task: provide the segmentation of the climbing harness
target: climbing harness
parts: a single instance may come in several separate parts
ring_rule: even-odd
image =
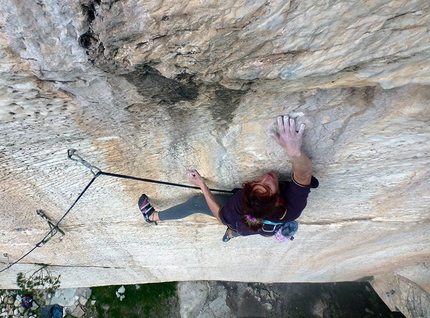
[[[200,189],[199,187],[180,184],[156,180],[142,178],[126,175],[105,172],[93,165],[89,163],[77,154],[75,149],[68,149],[67,153],[68,159],[80,163],[89,169],[93,176],[82,192],[81,192],[73,203],[55,225],[54,223],[46,216],[42,210],[36,210],[37,214],[47,221],[50,227],[50,230],[40,242],[36,244],[33,248],[17,260],[10,264],[8,253],[4,253],[4,256],[7,257],[8,264],[6,268],[0,270],[0,273],[8,269],[22,260],[36,249],[42,246],[50,240],[55,234],[59,232],[63,235],[66,234],[59,227],[59,225],[97,178],[102,175],[118,178],[128,179],[132,180],[178,187],[193,189]],[[214,192],[229,193],[234,193],[235,190],[208,189]]]
[[[278,230],[279,228],[279,226],[281,226],[285,223],[279,222],[274,222],[267,220],[263,219],[262,222],[263,224],[262,231],[268,233],[272,233]]]
[[[294,240],[294,235],[297,233],[298,229],[298,223],[294,220],[289,222],[283,223],[274,222],[267,220],[263,220],[263,224],[262,231],[266,233],[275,233],[275,238],[279,241],[285,241],[290,240],[290,241]],[[264,236],[266,235],[262,234],[260,234]]]

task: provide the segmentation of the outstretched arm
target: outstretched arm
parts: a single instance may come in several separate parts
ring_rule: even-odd
[[[278,134],[272,134],[272,136],[279,145],[284,148],[292,163],[292,168],[295,181],[302,185],[308,185],[311,183],[312,173],[312,165],[311,161],[301,149],[305,125],[301,124],[298,133],[295,129],[296,124],[294,119],[287,116],[279,116],[277,120],[278,122]]]
[[[221,206],[216,200],[212,193],[206,185],[203,178],[199,173],[197,170],[194,170],[188,173],[189,181],[193,184],[199,187],[202,191],[209,208],[214,216],[221,222],[220,218],[219,217],[219,211],[221,207]]]

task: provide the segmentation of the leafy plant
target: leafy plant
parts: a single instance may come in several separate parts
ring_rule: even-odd
[[[48,268],[48,265],[42,265],[42,267],[35,271],[28,278],[25,273],[19,272],[17,275],[17,284],[20,289],[22,294],[25,295],[29,294],[33,296],[33,298],[41,302],[41,301],[45,299],[48,294],[54,294],[56,290],[60,287],[60,275],[56,276],[52,275],[52,274]]]

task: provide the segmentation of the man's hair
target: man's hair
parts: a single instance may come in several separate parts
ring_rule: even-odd
[[[245,222],[252,230],[256,231],[262,227],[262,220],[280,215],[284,213],[286,208],[283,200],[279,193],[271,194],[269,188],[261,183],[250,182],[243,183],[242,197],[243,217]],[[255,221],[249,221],[253,218],[258,219]]]

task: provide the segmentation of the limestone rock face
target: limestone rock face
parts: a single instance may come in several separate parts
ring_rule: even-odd
[[[195,195],[197,191],[104,176],[99,176],[59,225],[66,235],[58,235],[0,275],[0,287],[13,287],[18,271],[28,272],[43,262],[62,275],[62,288],[179,280],[224,280],[270,282],[317,282],[354,280],[366,277],[402,277],[420,287],[416,289],[430,293],[429,265],[430,247],[429,205],[430,95],[430,23],[429,2],[424,0],[328,1],[301,2],[293,1],[194,1],[40,0],[36,1],[0,0],[0,83],[1,240],[2,268],[19,259],[43,239],[50,227],[34,211],[41,209],[55,222],[61,219],[94,175],[85,166],[67,159],[67,149],[76,148],[80,156],[103,171],[185,184],[187,169],[197,168],[212,188],[231,189],[271,169],[288,179],[291,169],[285,153],[270,137],[278,115],[289,114],[306,124],[304,150],[312,158],[315,176],[320,179],[320,188],[311,193],[307,208],[299,219],[300,229],[294,242],[282,243],[263,237],[236,238],[227,244],[220,241],[225,228],[207,216],[197,215],[179,221],[150,226],[144,222],[137,208],[137,198],[145,191],[159,211]],[[402,280],[385,278],[393,284]]]

